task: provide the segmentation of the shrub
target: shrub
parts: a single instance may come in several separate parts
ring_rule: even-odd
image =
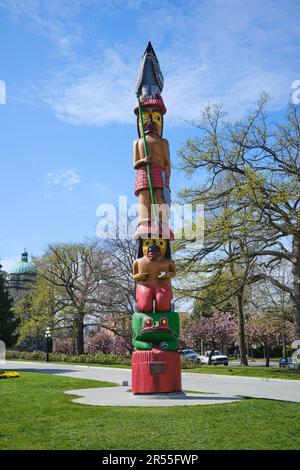
[[[73,338],[55,338],[53,342],[53,353],[63,354],[70,355],[75,355],[76,353],[75,342]]]
[[[54,353],[49,354],[50,361],[57,362],[83,363],[90,364],[117,365],[131,365],[131,356],[128,354],[104,354],[100,353],[94,354],[70,355]],[[6,356],[7,359],[17,359],[32,360],[45,361],[45,353],[40,351],[36,352],[21,351],[12,350],[8,350]],[[192,369],[201,366],[192,361],[190,361],[184,358],[181,358],[181,367],[184,369]]]
[[[94,355],[98,353],[109,354],[112,352],[113,346],[113,340],[112,335],[111,335],[107,332],[103,330],[87,337],[86,342],[86,352],[89,354]]]
[[[10,371],[1,371],[0,369],[0,379],[14,378],[18,378],[20,376],[18,372]]]
[[[62,362],[85,363],[91,363],[109,365],[119,364],[123,365],[131,365],[131,357],[125,354],[121,355],[107,354],[97,353],[99,354],[65,355],[67,354],[50,353],[49,356],[50,360],[54,362]],[[41,361],[45,360],[45,352],[29,352],[12,350],[8,350],[6,354],[6,359],[15,359],[36,360]]]
[[[120,355],[126,354],[128,350],[125,339],[117,335],[107,331],[103,330],[87,337],[86,342],[86,352],[89,354],[99,354],[97,353]]]

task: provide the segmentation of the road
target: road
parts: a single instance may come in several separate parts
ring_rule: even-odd
[[[262,398],[295,402],[300,403],[300,380],[274,379],[263,378],[227,376],[208,374],[199,374],[187,372],[182,372],[183,390],[211,393],[219,393],[225,395],[238,395],[257,398]],[[131,370],[105,367],[86,366],[18,361],[7,361],[4,367],[7,371],[9,369],[27,372],[36,372],[67,376],[75,378],[98,380],[113,382],[119,384],[123,381],[128,381],[130,387],[131,377]]]

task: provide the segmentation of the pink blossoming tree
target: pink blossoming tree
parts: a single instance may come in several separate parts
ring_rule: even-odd
[[[211,354],[209,358],[209,365],[211,362],[211,357],[216,345],[218,344],[222,346],[234,341],[237,335],[237,324],[230,314],[226,313],[216,313],[209,317],[205,317],[192,321],[185,326],[182,337],[185,345],[191,347],[191,345],[197,344],[201,341],[211,344]]]
[[[278,316],[270,315],[263,315],[253,314],[246,324],[245,331],[248,342],[252,343],[257,343],[265,348],[266,356],[266,367],[268,367],[270,362],[270,350],[277,344],[291,344],[295,336],[295,327],[291,322]]]

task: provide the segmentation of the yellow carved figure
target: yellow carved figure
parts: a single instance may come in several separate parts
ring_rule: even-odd
[[[161,111],[156,109],[151,109],[149,110],[143,110],[142,112],[142,116],[145,132],[147,134],[150,132],[156,133],[161,138],[162,134],[163,119]],[[142,134],[142,129],[140,121],[139,123],[139,130],[141,136]]]
[[[146,256],[147,256],[148,250],[149,247],[153,247],[155,243],[155,245],[160,248],[160,256],[163,257],[165,256],[167,248],[167,240],[161,239],[146,239],[142,241],[142,247],[143,255]]]

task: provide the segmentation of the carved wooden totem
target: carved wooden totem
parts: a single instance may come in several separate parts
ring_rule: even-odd
[[[179,318],[172,301],[173,294],[171,280],[176,274],[176,267],[171,258],[170,241],[174,238],[169,226],[170,186],[171,165],[168,141],[163,138],[163,117],[167,112],[161,95],[164,81],[156,55],[150,42],[149,42],[141,62],[136,89],[137,105],[134,111],[137,117],[138,140],[134,141],[134,152],[133,163],[136,171],[135,186],[135,194],[138,198],[138,225],[135,235],[138,245],[138,256],[133,265],[133,277],[136,283],[136,311],[133,316],[132,325],[133,335],[132,392],[136,394],[181,392],[181,381],[180,358],[177,350],[179,345]]]

